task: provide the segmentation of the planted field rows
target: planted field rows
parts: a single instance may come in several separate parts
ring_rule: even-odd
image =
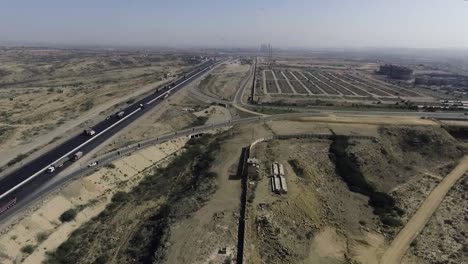
[[[370,94],[366,92],[366,91],[349,83],[344,81],[342,78],[340,78],[338,74],[333,73],[329,73],[329,74],[333,79],[336,82],[342,86],[352,91],[356,94],[360,96],[370,96]]]
[[[376,83],[366,79],[357,76],[353,76],[355,80],[356,80],[366,85],[366,86],[375,87],[393,96],[398,96],[399,94],[398,92],[392,89],[388,88]]]
[[[324,93],[323,91],[319,89],[319,88],[312,79],[314,78],[310,77],[308,78],[305,72],[294,72],[293,74],[299,78],[302,82],[308,89],[310,91],[314,94],[318,94],[323,95]]]
[[[262,76],[262,84],[266,93],[275,94],[281,93],[285,94],[337,96],[352,97],[368,97],[372,96],[383,97],[410,96],[422,96],[409,90],[390,85],[361,76],[357,76],[353,74],[330,71],[313,70],[305,71],[296,71],[272,69],[273,70],[264,70]]]
[[[420,96],[420,95],[411,91],[399,88],[400,87],[386,85],[379,82],[367,78],[355,76],[355,78],[362,82],[367,84],[368,85],[372,85],[392,94],[398,96],[398,95],[407,96],[411,96],[416,97]]]
[[[278,93],[278,89],[276,85],[274,77],[271,71],[264,71],[265,82],[266,88],[267,93]]]
[[[320,75],[327,80],[327,83],[342,94],[346,96],[355,96],[358,94],[356,94],[340,84],[341,83],[329,74],[325,72],[317,72],[318,75]]]
[[[276,76],[277,82],[282,93],[286,93],[293,94],[293,92],[289,84],[286,80],[284,76],[281,73],[281,71],[276,71],[275,69],[274,74]]]
[[[342,75],[345,79],[353,84],[353,85],[358,86],[363,88],[369,92],[375,95],[380,96],[384,96],[388,97],[389,96],[393,96],[393,95],[380,90],[373,87],[362,82],[355,78],[355,76],[349,74],[345,74],[343,75]]]
[[[287,71],[282,72],[284,73],[289,80],[292,86],[293,86],[295,91],[300,94],[309,94],[309,93],[303,86],[294,76],[291,72]]]
[[[328,80],[323,77],[315,72],[307,72],[308,76],[311,76],[311,80],[315,83],[326,93],[332,95],[339,95],[340,93],[327,84]]]

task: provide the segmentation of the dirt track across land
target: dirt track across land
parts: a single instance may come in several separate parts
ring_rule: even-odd
[[[381,260],[381,264],[395,264],[400,263],[401,259],[407,250],[410,244],[423,229],[446,195],[451,188],[465,173],[468,169],[468,155],[462,158],[459,163],[444,179],[429,195],[403,229],[399,233],[390,246],[384,254]]]

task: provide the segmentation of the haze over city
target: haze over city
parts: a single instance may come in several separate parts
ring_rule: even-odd
[[[0,43],[29,44],[101,45],[118,46],[132,45],[140,46],[219,47],[256,47],[259,43],[267,41],[284,48],[398,47],[419,48],[468,48],[468,35],[465,30],[468,23],[468,2],[460,0],[374,1],[367,0],[353,1],[311,1],[301,0],[287,1],[283,0],[227,1],[206,0],[198,1],[109,1],[69,1],[49,0],[41,1],[24,0],[20,1],[3,1],[0,11]]]

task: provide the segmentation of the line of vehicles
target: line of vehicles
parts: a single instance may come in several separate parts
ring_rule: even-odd
[[[64,166],[65,162],[74,162],[82,158],[84,154],[82,150],[77,150],[76,152],[69,156],[63,158],[46,168],[45,171],[47,173],[54,173],[58,169]],[[8,195],[3,195],[0,193],[3,196],[0,200],[0,215],[10,208],[14,206],[20,198],[18,196],[18,191],[16,190]],[[157,94],[165,90],[157,99],[162,100],[168,98],[171,92],[169,89],[181,84],[187,79],[187,75],[183,75],[181,78],[161,88],[159,88],[154,92]],[[88,128],[83,131],[82,135],[90,138],[100,135],[96,131],[91,128]],[[122,110],[112,115],[105,118],[108,120],[112,117],[119,119],[125,118],[124,117],[129,114]],[[93,167],[98,165],[98,161],[93,161],[86,166]],[[189,75],[198,74],[202,68],[200,68],[188,74]],[[139,106],[140,109],[144,109],[145,105],[140,103]],[[205,65],[201,67],[207,67]],[[151,101],[145,104],[151,103]],[[211,64],[210,68],[213,66]]]
[[[46,169],[47,174],[48,173],[52,173],[63,166],[65,162],[70,161],[76,161],[80,159],[83,155],[83,151],[79,151],[75,153],[70,157],[66,157],[57,162],[57,163],[50,166]],[[97,133],[91,128],[90,128],[83,130],[83,134],[86,136],[93,136]],[[120,119],[124,117],[126,113],[124,112],[126,111],[120,111],[115,114],[116,118]],[[175,86],[175,83],[172,83],[165,86],[160,90],[166,90]],[[168,91],[164,93],[164,95],[159,99],[163,100],[169,97],[171,91]],[[93,167],[98,165],[97,161],[89,163],[87,167]],[[144,104],[140,103],[139,106],[142,110],[145,108]],[[183,75],[182,79],[186,79],[186,75]],[[160,89],[157,89],[155,93],[159,93]],[[110,116],[105,119],[107,120],[110,119]]]

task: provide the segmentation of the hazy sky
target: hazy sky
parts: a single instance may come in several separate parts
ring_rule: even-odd
[[[308,0],[175,0],[169,1],[145,0],[0,0],[0,41],[35,41],[61,44],[144,45],[210,46],[239,47],[257,46],[261,42],[269,42],[276,47],[298,47],[311,48],[334,47],[402,47],[443,48],[468,48],[468,0],[326,0],[322,1]]]

